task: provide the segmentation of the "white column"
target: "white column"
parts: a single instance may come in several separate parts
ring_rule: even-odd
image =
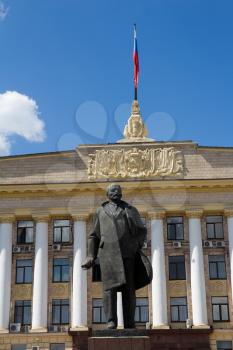
[[[232,301],[233,299],[233,209],[228,209],[224,211],[227,216],[228,232],[229,247],[230,265],[231,283],[232,297]]]
[[[73,273],[72,296],[72,316],[71,329],[75,330],[76,329],[82,330],[87,330],[87,271],[81,268],[82,263],[85,261],[86,257],[86,216],[74,216],[73,242]]]
[[[186,213],[189,218],[189,231],[190,253],[191,279],[192,310],[193,316],[193,326],[200,327],[205,327],[208,325],[207,312],[206,296],[205,281],[204,266],[203,255],[202,240],[201,231],[201,220],[202,210],[191,210],[186,212]]]
[[[122,292],[117,292],[117,314],[118,324],[118,328],[120,329],[124,328],[123,311],[122,296]]]
[[[153,271],[152,290],[152,328],[168,328],[167,311],[167,303],[166,282],[165,259],[164,245],[163,226],[163,218],[165,214],[164,212],[159,212],[155,213],[151,213],[151,254]]]
[[[0,225],[0,333],[7,333],[9,330],[10,304],[11,292],[11,278],[12,256],[12,222],[13,218],[8,218],[6,222],[2,222]]]
[[[48,295],[48,217],[44,216],[35,216],[36,224],[35,251],[34,273],[33,292],[32,317],[32,332],[42,332],[47,331],[47,317]]]

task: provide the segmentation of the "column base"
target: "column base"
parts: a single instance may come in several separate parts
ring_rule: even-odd
[[[194,325],[190,328],[195,329],[210,329],[210,325],[198,325],[194,326]]]
[[[153,324],[151,329],[170,329],[170,326],[168,325],[159,325],[155,326]]]
[[[9,329],[0,329],[0,334],[5,334],[9,333]]]
[[[29,333],[47,333],[48,331],[48,329],[46,328],[41,327],[37,328],[33,328],[29,330]]]

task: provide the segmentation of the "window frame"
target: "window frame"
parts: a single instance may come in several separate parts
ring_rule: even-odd
[[[92,323],[95,324],[102,324],[106,323],[106,318],[104,312],[103,302],[102,298],[92,298]],[[94,318],[94,309],[95,309],[99,310],[100,320],[100,322],[95,321]],[[102,302],[102,305],[96,306],[94,306],[94,301],[96,301],[97,300]]]
[[[144,324],[148,322],[149,322],[149,302],[148,297],[137,297],[136,300],[135,317],[136,319],[136,313],[138,309],[139,316],[139,320],[134,319],[136,323]],[[146,308],[147,318],[147,320],[141,320],[142,308]],[[136,303],[140,300],[144,300],[146,303],[146,305],[139,305]]]
[[[187,296],[182,296],[184,297],[170,297],[170,308],[171,322],[174,323],[185,323],[188,318],[188,309],[187,300]],[[180,320],[180,307],[182,307],[185,306],[186,308],[186,319],[184,320]],[[184,299],[186,303],[182,305],[172,305],[172,299]],[[173,308],[177,308],[178,310],[178,316],[179,320],[175,320],[174,322],[173,317],[172,308],[173,310]]]
[[[51,315],[52,321],[52,325],[69,325],[70,321],[70,306],[69,299],[52,299],[52,311]],[[54,319],[55,307],[58,308],[59,308],[59,321],[61,322],[54,322]],[[63,310],[64,306],[66,310],[68,306],[68,309],[67,314],[68,322],[62,322],[63,312],[64,312]],[[57,304],[54,303],[57,302]]]
[[[53,244],[69,245],[72,244],[73,240],[72,239],[72,222],[71,220],[66,218],[61,218],[63,219],[54,219],[53,222]],[[67,228],[68,226],[69,230],[69,240],[67,241],[63,241],[63,228]],[[61,225],[55,226],[55,222],[58,221],[69,221],[69,225],[63,226]],[[60,229],[60,233],[61,239],[59,240],[55,240],[55,228]]]
[[[59,257],[53,257],[53,263],[52,278],[52,282],[55,283],[69,283],[70,281],[70,263],[69,258]],[[63,266],[68,267],[68,280],[64,280],[62,279],[63,271]],[[59,275],[60,279],[57,281],[58,280],[54,280],[55,273],[54,272],[55,267],[60,267],[59,270]],[[67,265],[54,264],[55,260],[62,260],[60,259],[67,260]]]
[[[217,340],[216,343],[216,349],[219,350],[232,350],[232,340]],[[219,344],[217,343],[231,343],[231,348],[226,348],[225,346],[223,347],[219,347]]]
[[[168,216],[167,218],[166,216],[167,232],[167,240],[170,241],[183,241],[184,239],[184,220],[183,216]],[[169,227],[174,227],[175,233],[175,238],[169,238]],[[178,230],[177,229],[177,225],[182,225],[182,238],[177,238],[177,234]],[[168,221],[169,219],[173,219],[176,218],[181,218],[182,220],[182,222],[180,223],[169,223]]]
[[[31,300],[15,300],[14,318],[14,322],[16,323],[20,323],[22,327],[23,326],[31,325],[32,317],[32,304]],[[25,323],[24,321],[26,310],[26,309],[30,309],[29,312],[30,318],[30,322],[29,323]],[[22,311],[18,313],[21,315],[21,319],[20,321],[16,319],[17,313],[18,315],[17,309],[22,309]],[[17,305],[17,303],[22,303],[22,305]],[[30,305],[25,305],[26,303],[30,303]]]
[[[206,225],[206,231],[207,239],[210,240],[223,240],[224,238],[224,220],[223,215],[208,215],[205,217]],[[222,237],[216,237],[216,226],[217,224],[221,224],[222,228]],[[209,237],[208,226],[211,226],[209,225],[213,225],[214,231],[214,237]],[[221,218],[221,223],[220,221],[214,222],[207,222],[207,219],[212,217],[217,217]]]
[[[212,296],[211,298],[212,312],[212,316],[213,322],[228,322],[230,321],[229,306],[228,300],[228,296]],[[222,317],[222,310],[221,306],[227,306],[227,314],[228,318],[227,320],[223,320]],[[214,319],[214,305],[218,305],[219,306],[218,308],[218,312],[220,316],[220,319],[218,320]],[[227,302],[225,303],[213,303],[213,298],[226,298]]]
[[[17,233],[16,235],[17,245],[30,245],[34,244],[34,226],[35,228],[34,221],[32,220],[18,220],[17,223]],[[20,233],[19,233],[21,229],[25,229],[25,242],[21,242],[19,238],[20,237]],[[28,229],[32,229],[32,241],[27,242],[27,235]],[[32,226],[25,226],[19,227],[19,223],[23,223],[21,222],[31,222],[32,224]]]
[[[213,255],[208,255],[208,259],[209,275],[209,279],[212,280],[227,280],[226,262],[225,255],[222,255],[212,254]],[[225,277],[219,277],[219,270],[218,263],[221,263],[224,262],[225,272]],[[211,277],[211,267],[210,269],[211,264],[215,264],[216,265],[217,277]],[[210,257],[214,257],[215,256],[220,256],[224,257],[224,261],[214,261],[216,262],[212,261],[211,263],[210,258]]]
[[[16,259],[16,269],[15,280],[15,284],[32,284],[33,280],[33,263],[32,259]],[[31,281],[29,282],[25,282],[25,274],[26,276],[25,269],[28,268],[31,267]],[[19,269],[23,269],[23,280],[22,282],[18,282],[17,280],[18,272]],[[21,261],[28,261],[30,260],[31,262],[31,266],[17,266],[18,262]]]
[[[179,280],[184,280],[188,279],[186,277],[186,270],[185,259],[185,255],[171,255],[169,256],[168,257],[168,261],[169,275],[169,279],[170,281]],[[184,278],[182,277],[183,278],[178,278],[178,265],[182,263],[180,262],[170,262],[170,259],[173,258],[177,258],[179,257],[183,257],[184,261],[183,260],[184,266]],[[176,269],[176,278],[172,278],[171,275],[171,267],[170,267],[172,264],[175,265]]]
[[[64,346],[63,350],[65,350],[65,343],[50,343],[50,350],[54,350],[55,346],[59,345],[58,346],[64,345],[62,346]],[[53,347],[54,345],[54,349]]]

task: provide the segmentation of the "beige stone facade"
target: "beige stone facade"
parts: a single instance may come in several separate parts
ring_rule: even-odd
[[[162,143],[155,142],[135,144],[82,145],[73,151],[5,157],[0,158],[0,223],[12,221],[12,246],[17,247],[17,222],[23,220],[32,220],[34,224],[34,241],[38,215],[46,215],[48,222],[48,280],[47,333],[36,333],[31,331],[0,334],[0,350],[10,349],[12,344],[26,344],[27,350],[37,345],[42,349],[49,349],[51,344],[60,343],[65,344],[66,349],[72,349],[72,338],[67,331],[50,332],[49,327],[52,323],[52,299],[68,299],[70,303],[70,321],[71,323],[72,292],[73,240],[66,244],[61,244],[61,249],[56,251],[54,247],[54,232],[53,221],[59,219],[70,219],[73,235],[73,223],[78,215],[86,222],[87,234],[91,231],[93,215],[96,209],[105,198],[105,190],[110,182],[117,182],[122,186],[124,199],[138,208],[148,227],[148,232],[146,253],[151,256],[151,220],[162,212],[165,258],[168,327],[173,328],[186,328],[186,322],[172,322],[171,315],[170,298],[187,297],[187,305],[188,319],[193,320],[190,255],[189,222],[190,217],[199,217],[201,221],[201,228],[207,311],[207,327],[211,327],[210,340],[211,349],[216,350],[216,340],[229,340],[233,342],[233,314],[231,276],[232,276],[229,247],[229,231],[228,218],[233,216],[233,148],[201,147],[191,141]],[[135,171],[135,176],[116,176],[117,163],[105,163],[104,176],[93,179],[90,175],[90,164],[96,151],[129,152],[129,158],[124,166],[130,174]],[[35,252],[31,252],[12,253],[10,311],[9,325],[15,322],[15,301],[33,300],[33,284],[16,284],[16,259],[32,259],[34,265]],[[208,216],[222,216],[224,237],[213,241],[223,241],[222,245],[209,247],[203,243],[208,241],[206,220]],[[92,298],[101,298],[102,294],[101,282],[92,282],[92,273],[88,270],[87,277],[87,327],[100,328],[104,325],[92,324]],[[52,281],[53,258],[68,258],[70,267],[70,282],[56,283]],[[183,217],[184,236],[179,247],[175,246],[173,240],[168,240],[167,225],[167,217]],[[213,318],[211,297],[227,297],[228,302],[229,318],[227,322],[215,322]],[[209,279],[209,255],[220,255],[225,257],[226,269],[226,279]],[[186,276],[184,280],[169,280],[169,256],[184,256]],[[162,158],[151,158],[145,162],[144,155],[155,155],[158,150],[171,148],[178,152],[182,171],[176,172],[169,170],[174,159],[166,155]],[[149,323],[152,324],[153,315],[152,310],[151,286],[137,291],[137,297],[149,298]],[[144,174],[140,177],[136,176],[138,163],[141,162],[140,169]],[[156,176],[156,166],[161,168]],[[137,326],[145,328],[145,323]],[[134,148],[134,155],[130,154]]]

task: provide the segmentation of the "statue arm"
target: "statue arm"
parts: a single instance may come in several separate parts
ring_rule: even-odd
[[[85,269],[88,269],[94,265],[94,262],[97,256],[100,240],[100,227],[98,213],[96,213],[94,220],[94,225],[93,229],[90,234],[88,238],[87,245],[87,257],[85,261],[81,266]]]

